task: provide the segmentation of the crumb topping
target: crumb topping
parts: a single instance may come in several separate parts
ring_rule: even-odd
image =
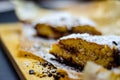
[[[60,40],[72,38],[80,38],[89,42],[92,42],[103,45],[107,45],[111,48],[113,48],[115,45],[120,51],[120,36],[112,35],[108,35],[100,36],[90,35],[86,33],[84,34],[73,34],[66,36],[65,36],[61,38],[60,39]]]

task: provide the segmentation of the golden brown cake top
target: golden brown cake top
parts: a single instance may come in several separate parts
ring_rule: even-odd
[[[87,18],[83,17],[80,18],[74,17],[70,14],[62,12],[58,12],[60,13],[55,13],[51,15],[51,14],[44,17],[34,22],[34,26],[35,25],[39,23],[51,25],[53,27],[62,26],[66,26],[69,30],[71,27],[78,26],[88,25],[95,26],[96,25],[93,21]]]
[[[112,35],[104,35],[100,36],[96,35],[90,35],[86,33],[85,34],[81,34],[77,33],[79,34],[73,34],[66,36],[65,36],[59,39],[61,40],[73,38],[80,38],[89,42],[92,42],[103,45],[107,45],[112,48],[113,48],[115,45],[117,49],[118,48],[120,51],[120,36]]]

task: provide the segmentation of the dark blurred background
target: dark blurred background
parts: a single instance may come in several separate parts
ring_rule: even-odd
[[[11,64],[11,63],[4,51],[0,42],[0,80],[20,80],[15,70]],[[3,23],[17,22],[18,22],[18,20],[14,12],[14,10],[10,10],[12,11],[1,12],[0,15],[0,24]]]
[[[0,41],[0,80],[20,80],[17,74],[10,61],[5,53],[5,52],[2,47],[2,46]],[[17,22],[18,22],[18,20],[13,9],[15,8],[8,2],[6,1],[8,0],[4,1],[6,0],[2,1],[4,0],[0,0],[0,24],[6,23]]]

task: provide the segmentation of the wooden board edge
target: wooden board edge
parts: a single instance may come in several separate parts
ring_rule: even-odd
[[[22,72],[19,67],[10,53],[10,51],[9,51],[4,43],[4,42],[1,37],[0,41],[1,45],[2,45],[3,49],[5,52],[5,53],[9,59],[11,63],[15,69],[17,73],[21,80],[26,80],[25,75],[24,77],[24,73],[23,75]]]

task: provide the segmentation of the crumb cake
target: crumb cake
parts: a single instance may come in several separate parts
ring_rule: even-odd
[[[50,50],[50,53],[54,55],[59,58],[59,57],[66,61],[71,62],[69,63],[75,64],[79,66],[84,67],[87,61],[94,61],[94,62],[99,64],[107,68],[112,68],[110,67],[116,66],[117,63],[116,59],[117,59],[116,55],[119,53],[120,45],[120,36],[111,35],[107,36],[100,36],[90,35],[86,33],[84,34],[73,34],[66,36],[65,36],[61,38],[55,43],[52,46]]]
[[[120,68],[114,68],[110,70],[108,70],[99,65],[92,62],[87,62],[87,63],[83,72],[83,80],[120,80]]]
[[[101,31],[100,33],[94,26],[95,26],[95,23],[92,21],[86,18],[77,18],[72,16],[72,15],[64,13],[60,13],[62,14],[56,14],[47,16],[42,18],[38,21],[34,23],[35,29],[37,31],[37,35],[40,36],[48,38],[52,38],[57,39],[63,36],[73,33],[88,33],[94,35],[101,35]]]

